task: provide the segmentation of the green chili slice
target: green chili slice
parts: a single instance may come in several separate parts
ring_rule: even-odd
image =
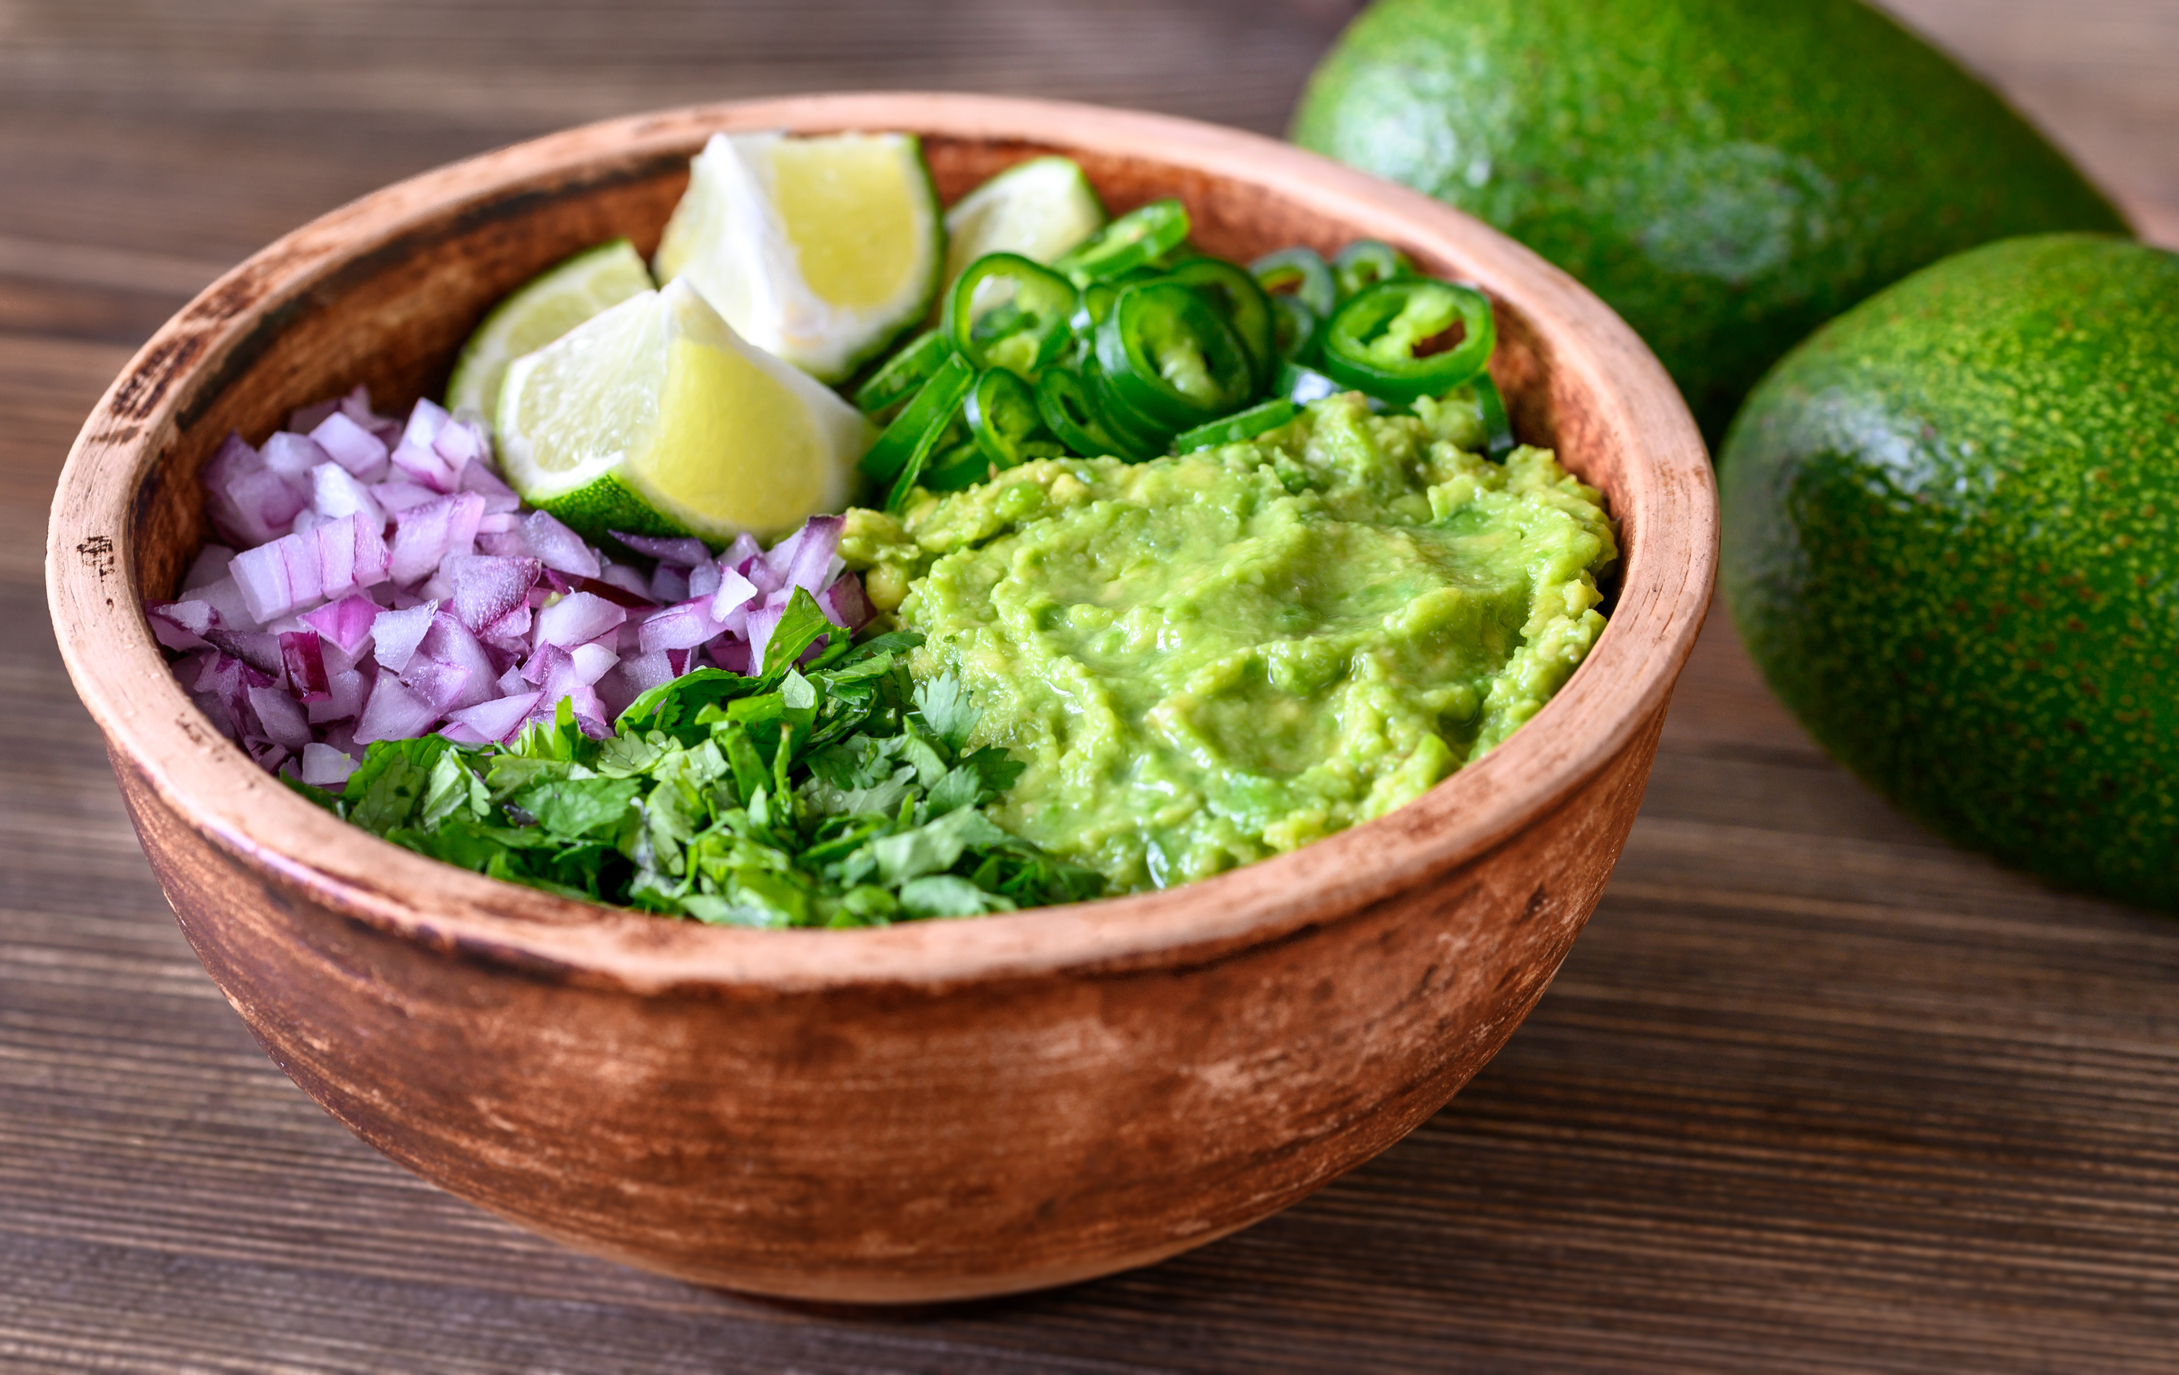
[[[1183,263],[1171,271],[1167,279],[1191,288],[1213,305],[1248,349],[1255,372],[1253,391],[1259,391],[1270,382],[1278,360],[1276,318],[1270,301],[1253,276],[1237,265],[1219,258],[1204,256]]]
[[[876,484],[891,484],[885,510],[896,510],[916,482],[929,455],[953,421],[976,377],[975,369],[958,354],[948,357],[860,460],[861,471]]]
[[[1240,407],[1255,393],[1253,358],[1237,334],[1200,294],[1176,282],[1163,280],[1124,287],[1097,331],[1094,354],[1107,387],[1126,407],[1171,433]]]
[[[1052,269],[1080,284],[1110,280],[1150,263],[1184,243],[1190,230],[1188,214],[1179,199],[1167,198],[1146,204],[1113,221],[1052,263]]]
[[[977,259],[964,270],[947,295],[941,331],[977,371],[1000,366],[1030,378],[1064,346],[1067,326],[1076,309],[1079,295],[1071,282],[1027,258],[1011,253],[991,253]]]
[[[1111,380],[1092,359],[1084,368],[1083,376],[1104,429],[1115,440],[1117,455],[1132,461],[1143,461],[1166,452],[1177,427],[1160,423],[1143,415],[1114,392]]]
[[[1003,471],[1034,458],[1058,456],[1066,451],[1047,432],[1039,412],[1036,392],[1017,375],[1004,369],[990,369],[980,376],[967,401],[965,413],[977,447],[991,465]]]
[[[1428,278],[1413,277],[1381,282],[1362,291],[1343,305],[1327,326],[1322,346],[1322,371],[1340,385],[1404,405],[1424,396],[1438,396],[1470,380],[1485,368],[1495,344],[1495,328],[1488,299],[1475,289]],[[1428,351],[1457,325],[1463,336],[1442,351]]]
[[[1274,346],[1278,359],[1305,364],[1313,362],[1316,358],[1326,317],[1319,315],[1298,297],[1290,295],[1273,295],[1268,298],[1273,310]]]
[[[1085,341],[1093,339],[1096,327],[1108,314],[1119,289],[1110,283],[1098,282],[1084,287],[1080,294],[1080,303],[1070,321],[1070,327],[1078,337]]]
[[[987,479],[991,472],[991,460],[974,439],[968,439],[936,453],[929,460],[918,484],[930,492],[943,492],[963,490]]]
[[[1296,246],[1258,258],[1250,266],[1250,271],[1265,292],[1275,298],[1288,297],[1305,305],[1319,317],[1328,319],[1336,310],[1341,295],[1331,267],[1311,248]]]
[[[1035,399],[1039,416],[1068,452],[1086,457],[1120,456],[1120,447],[1104,427],[1093,398],[1082,376],[1074,371],[1055,368],[1044,373],[1035,384]]]
[[[1249,440],[1287,424],[1299,413],[1299,408],[1289,399],[1275,398],[1205,425],[1182,432],[1173,439],[1171,451],[1176,455]]]
[[[1337,289],[1338,299],[1342,303],[1377,284],[1417,275],[1413,262],[1407,255],[1378,240],[1364,239],[1351,243],[1337,254],[1330,265]]]
[[[877,416],[905,402],[923,386],[953,351],[951,341],[937,329],[920,334],[899,349],[856,390],[852,402],[866,415]]]
[[[1486,453],[1492,460],[1503,462],[1515,446],[1508,415],[1500,392],[1487,370],[1478,374],[1471,383],[1486,436]]]

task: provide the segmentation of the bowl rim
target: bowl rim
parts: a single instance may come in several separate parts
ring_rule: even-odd
[[[1263,136],[1177,117],[1066,102],[943,93],[826,94],[702,105],[594,122],[447,165],[370,193],[293,231],[223,275],[144,344],[88,417],[58,482],[47,541],[48,602],[63,659],[115,762],[220,848],[303,889],[336,912],[458,957],[632,993],[733,988],[814,992],[876,983],[930,988],[1068,970],[1112,970],[1204,960],[1337,920],[1493,849],[1568,797],[1659,719],[1709,606],[1717,556],[1717,503],[1708,452],[1676,387],[1632,329],[1572,278],[1491,228],[1426,196]],[[1527,315],[1553,368],[1582,373],[1599,407],[1585,421],[1621,453],[1614,514],[1628,526],[1617,606],[1583,666],[1525,727],[1406,807],[1290,852],[1174,889],[970,920],[922,922],[875,929],[757,931],[706,926],[572,901],[442,865],[346,824],[289,790],[211,728],[177,684],[147,626],[135,577],[133,501],[187,407],[258,320],[374,247],[540,180],[693,151],[712,133],[778,128],[804,133],[877,129],[1140,158],[1186,174],[1247,181],[1348,224],[1356,235],[1427,248]]]

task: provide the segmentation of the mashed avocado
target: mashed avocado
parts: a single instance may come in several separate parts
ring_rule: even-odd
[[[1443,406],[1418,402],[1416,415],[1372,416],[1352,394],[1317,402],[1291,425],[1248,443],[1138,464],[1070,458],[1029,463],[965,492],[923,498],[900,518],[854,511],[842,551],[906,626],[928,636],[915,667],[919,677],[952,668],[980,707],[979,742],[1002,745],[1028,767],[991,813],[1001,826],[1103,872],[1119,892],[1192,880],[1296,847],[1399,806],[1498,743],[1542,706],[1579,664],[1603,627],[1596,577],[1617,558],[1615,534],[1597,493],[1567,474],[1548,451],[1520,448],[1501,467],[1469,451],[1481,441],[1465,396]]]

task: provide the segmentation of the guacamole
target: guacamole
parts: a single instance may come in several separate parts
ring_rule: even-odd
[[[1501,465],[1484,459],[1473,405],[1464,392],[1406,415],[1372,415],[1356,394],[1318,401],[1288,426],[1249,442],[1131,465],[1115,458],[1037,460],[963,492],[923,497],[898,517],[852,512],[841,551],[904,626],[928,637],[914,666],[919,677],[952,670],[979,707],[978,742],[1002,746],[1027,768],[990,813],[1007,830],[1103,873],[1117,892],[1178,884],[1285,851],[1400,806],[1495,745],[1538,710],[1579,664],[1603,627],[1597,578],[1617,557],[1615,533],[1598,493],[1567,474],[1549,451],[1521,447]]]

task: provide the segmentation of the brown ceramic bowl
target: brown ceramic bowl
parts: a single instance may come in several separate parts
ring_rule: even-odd
[[[847,95],[722,105],[602,123],[486,155],[376,192],[287,236],[212,285],[147,343],[88,419],[59,485],[49,539],[50,605],[70,674],[104,734],[132,818],[187,939],[275,1062],[363,1140],[451,1192],[568,1245],[701,1283],[818,1300],[908,1303],[1033,1289],[1148,1263],[1261,1220],[1392,1144],[1440,1107],[1495,1053],[1539,997],[1597,900],[1636,813],[1671,690],[1705,612],[1713,576],[1716,509],[1706,452],[1670,380],[1629,329],[1573,281],[1493,231],[1431,200],[1263,138],[1171,118],[1041,102],[938,95]],[[1504,745],[1399,812],[1285,856],[1173,891],[995,918],[848,932],[720,930],[583,905],[444,867],[349,827],[285,790],[212,729],[172,680],[138,606],[170,592],[207,531],[196,474],[227,431],[263,437],[294,407],[367,383],[383,406],[438,392],[456,349],[490,303],[549,263],[617,234],[653,247],[696,151],[714,130],[913,130],[948,200],[1011,161],[1054,150],[1078,158],[1115,212],[1164,194],[1185,199],[1206,250],[1242,260],[1297,240],[1327,252],[1364,235],[1403,246],[1428,270],[1479,282],[1497,302],[1503,341],[1494,367],[1522,433],[1607,493],[1627,550],[1608,630],[1563,692]]]

